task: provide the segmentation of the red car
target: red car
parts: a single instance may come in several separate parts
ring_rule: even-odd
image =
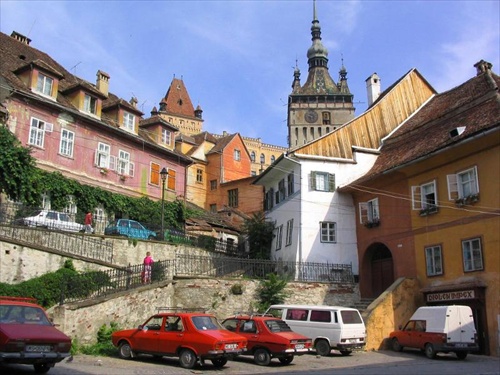
[[[114,332],[112,336],[113,345],[119,347],[119,356],[124,359],[132,358],[140,354],[148,354],[158,357],[166,356],[179,357],[180,365],[184,368],[192,369],[198,361],[202,366],[205,359],[210,359],[214,366],[218,368],[223,367],[229,359],[240,354],[246,349],[247,341],[244,337],[228,331],[220,325],[214,316],[202,312],[168,311],[173,309],[160,309],[158,314],[151,316],[146,322],[135,329],[131,329]]]
[[[248,341],[248,348],[244,355],[253,355],[255,363],[259,365],[265,366],[269,365],[272,358],[278,358],[282,364],[289,364],[293,361],[294,355],[302,355],[309,352],[312,347],[312,339],[298,333],[292,331],[286,322],[280,319],[270,316],[237,315],[229,318],[223,321],[222,325],[229,330],[237,333],[245,337]]]
[[[71,344],[71,339],[53,326],[42,307],[36,304],[36,300],[32,298],[0,296],[0,363],[27,364],[33,365],[36,373],[46,373],[57,363],[70,356]]]

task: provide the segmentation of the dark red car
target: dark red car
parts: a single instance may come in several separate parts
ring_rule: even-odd
[[[180,365],[184,368],[193,368],[197,362],[202,366],[205,359],[209,359],[215,367],[223,367],[229,359],[240,354],[246,349],[247,341],[244,337],[226,330],[213,315],[202,312],[160,312],[163,310],[168,311],[172,309],[160,309],[159,313],[152,316],[143,324],[137,328],[113,332],[112,337],[113,344],[119,348],[119,356],[124,359],[129,359],[141,354],[148,354],[158,357],[166,356],[179,357]]]
[[[20,297],[6,297],[0,296],[0,363],[27,364],[33,365],[36,373],[45,373],[57,363],[70,356],[71,344],[71,339],[53,326],[42,307],[37,304],[35,299]]]
[[[253,355],[255,364],[265,366],[269,365],[272,358],[277,358],[283,364],[291,364],[295,355],[302,355],[309,352],[312,347],[312,339],[298,333],[292,331],[286,322],[280,319],[271,316],[251,315],[239,315],[225,319],[222,323],[225,328],[241,335],[248,340],[248,348],[244,355]]]

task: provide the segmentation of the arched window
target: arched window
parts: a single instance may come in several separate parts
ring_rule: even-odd
[[[330,125],[331,123],[331,116],[329,112],[323,112],[322,114],[323,124],[326,125]]]
[[[275,157],[276,156],[272,155],[270,161],[271,159],[271,163],[274,163],[275,161]]]
[[[260,156],[260,162],[261,164],[265,164],[265,156],[266,155],[262,154]]]
[[[251,161],[251,162],[255,162],[256,155],[254,151],[251,151],[250,155]]]

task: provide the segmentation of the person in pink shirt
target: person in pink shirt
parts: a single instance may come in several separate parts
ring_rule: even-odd
[[[143,283],[151,283],[152,267],[154,261],[152,257],[150,252],[148,251],[146,254],[146,256],[143,261],[143,267],[144,265],[143,272]]]

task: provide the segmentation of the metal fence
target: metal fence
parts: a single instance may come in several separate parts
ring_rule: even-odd
[[[223,277],[243,277],[251,279],[264,279],[271,273],[277,274],[290,281],[335,283],[354,283],[351,265],[303,262],[299,263],[278,261],[245,259],[213,255],[214,256],[199,256],[177,255],[175,259],[155,262],[152,269],[151,282],[155,283],[167,280],[171,280],[176,276],[187,276],[196,277],[205,276],[222,278]],[[61,289],[61,303],[79,301],[97,298],[114,293],[133,289],[145,285],[142,264],[116,270],[100,271],[94,271],[68,277],[63,282]]]

